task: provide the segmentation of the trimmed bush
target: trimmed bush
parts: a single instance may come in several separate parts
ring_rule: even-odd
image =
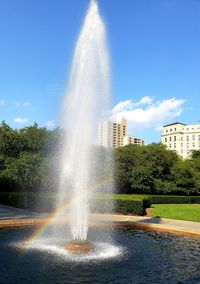
[[[143,204],[144,208],[148,208],[153,204],[191,204],[193,203],[200,204],[200,196],[162,196],[164,195],[158,196],[157,195],[155,196],[148,197],[143,199]]]
[[[6,192],[2,192],[4,193],[0,193],[0,203],[18,208],[30,210],[38,212],[49,212],[53,210],[55,206],[55,199],[54,197],[40,194],[32,193],[28,193],[22,192],[24,193]]]
[[[36,212],[48,212],[52,211],[55,207],[55,196],[49,196],[45,194],[29,193],[10,193],[5,192],[0,194],[0,203],[7,205],[16,207],[24,209],[32,210]],[[90,208],[91,212],[98,213],[114,213],[129,214],[129,213],[137,215],[145,215],[145,209],[143,205],[143,200],[130,200],[126,199],[126,200],[118,198],[108,198],[102,197],[104,198],[94,198],[90,204]]]
[[[4,193],[0,193],[0,203],[7,205],[16,207],[21,208],[27,208],[26,203],[27,198],[27,194],[25,193],[18,193],[2,192]]]
[[[147,195],[129,195],[107,194],[102,194],[94,197],[91,202],[90,206],[91,212],[96,213],[119,213],[124,214],[145,215],[146,208],[150,208],[152,204],[191,204],[193,203],[200,204],[200,196],[181,196]],[[31,210],[37,212],[50,212],[54,210],[55,206],[55,195],[51,195],[34,193],[24,193],[26,192],[18,193],[8,192],[0,193],[0,203],[20,208],[25,209]]]
[[[110,199],[101,198],[103,199],[98,198],[100,199],[93,199],[91,203],[90,208],[91,212],[96,213],[114,213],[129,214],[129,213],[137,215],[144,215],[145,213],[145,209],[143,206],[143,201],[133,200],[114,199],[108,198]]]

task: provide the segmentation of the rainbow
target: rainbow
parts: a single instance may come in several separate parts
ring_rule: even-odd
[[[80,191],[79,195],[66,200],[66,201],[61,204],[54,212],[48,215],[47,220],[47,221],[42,224],[26,242],[24,246],[24,249],[28,249],[31,244],[39,237],[42,235],[42,234],[64,211],[86,194],[94,190],[95,189],[97,189],[104,185],[108,184],[113,181],[112,180],[111,178],[106,178],[108,179],[100,180],[86,188],[81,191]]]

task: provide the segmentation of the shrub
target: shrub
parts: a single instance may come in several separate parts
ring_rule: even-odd
[[[153,204],[188,204],[195,203],[200,204],[200,196],[161,196],[163,195],[159,196],[155,195],[156,196],[147,197],[149,198],[144,198],[143,202],[143,206],[144,208],[148,208]]]
[[[142,194],[139,200],[137,195],[134,200],[134,195],[122,195],[124,196],[116,195],[103,194],[91,200],[90,209],[92,213],[115,213],[141,215],[145,215],[146,208],[150,208],[152,204],[191,204],[193,203],[200,204],[200,196],[179,196],[157,195],[143,196]],[[0,194],[0,203],[20,208],[25,209],[31,210],[37,212],[49,212],[54,210],[56,198],[55,195],[51,195],[34,193],[24,193],[4,192]]]
[[[26,209],[38,212],[49,212],[53,210],[55,206],[55,198],[51,196],[43,195],[45,194],[41,195],[34,193],[28,193],[22,192],[24,193],[8,192],[2,192],[4,193],[0,193],[0,203],[11,206],[23,209]]]
[[[137,215],[144,215],[145,213],[145,209],[143,206],[143,201],[135,200],[130,200],[116,199],[112,198],[106,199],[105,198],[101,199],[100,198],[98,199],[93,199],[90,206],[91,212],[96,213],[116,213],[127,214],[129,213]]]

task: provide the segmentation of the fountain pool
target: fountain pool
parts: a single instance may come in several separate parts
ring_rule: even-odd
[[[182,283],[187,284],[200,283],[200,265],[199,261],[200,251],[200,239],[173,236],[168,234],[134,229],[114,228],[113,241],[106,240],[104,232],[91,227],[89,233],[89,237],[95,245],[95,251],[85,255],[75,255],[69,253],[62,248],[66,240],[46,238],[35,243],[26,250],[22,249],[23,243],[33,233],[33,229],[0,230],[0,257],[1,261],[0,272],[0,284],[47,283],[117,283],[122,284],[133,283],[146,283],[167,284]]]
[[[93,150],[94,141],[98,124],[108,109],[106,106],[109,100],[110,87],[109,80],[110,76],[108,51],[106,45],[106,36],[104,24],[99,14],[97,2],[92,0],[89,7],[75,50],[67,94],[63,106],[62,124],[67,129],[61,149],[60,168],[60,181],[58,192],[57,208],[52,216],[55,222],[50,226],[49,220],[38,232],[33,229],[4,229],[0,231],[0,284],[33,284],[40,283],[44,284],[83,283],[117,283],[121,284],[134,283],[170,284],[181,283],[187,284],[200,283],[200,239],[179,237],[161,233],[123,228],[88,228],[90,212],[89,205],[92,193],[99,186],[105,186],[102,180],[112,180],[112,157],[105,158],[99,170],[95,170],[98,163],[97,153]],[[86,253],[73,253],[73,245],[79,242],[79,252],[83,244],[90,247]],[[63,225],[62,220],[69,215],[70,226]],[[112,189],[110,181],[108,187]]]

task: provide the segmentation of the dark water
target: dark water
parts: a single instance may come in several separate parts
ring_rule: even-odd
[[[22,241],[28,237],[33,232],[29,229],[3,230],[0,231],[0,284],[21,284],[25,283],[29,284],[74,283],[117,283],[121,284],[125,283],[152,284],[164,283],[168,284],[183,283],[191,284],[196,283],[200,283],[200,239],[181,237],[147,231],[131,229],[115,229],[115,234],[114,241],[115,245],[123,247],[123,253],[116,258],[100,260],[92,260],[84,262],[75,262],[44,251],[36,250],[27,251],[22,253],[20,248],[14,245],[17,242]],[[92,230],[91,234],[98,234],[97,230]]]

